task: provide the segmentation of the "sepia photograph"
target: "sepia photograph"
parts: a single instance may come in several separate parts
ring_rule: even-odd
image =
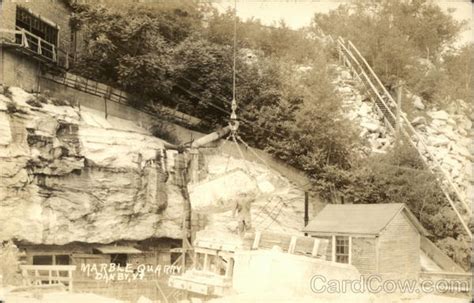
[[[7,0],[0,0],[0,303],[464,303],[473,303],[473,276],[474,124],[474,3],[464,0]]]

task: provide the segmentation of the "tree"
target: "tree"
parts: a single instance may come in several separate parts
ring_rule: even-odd
[[[456,215],[445,199],[443,194],[437,183],[434,175],[426,169],[413,148],[406,142],[384,155],[374,155],[353,166],[349,173],[344,174],[343,182],[340,189],[347,198],[357,203],[405,203],[422,224],[432,235],[434,241],[440,243],[440,247],[450,256],[457,256],[453,259],[463,267],[468,268],[466,252],[468,245],[464,231]]]
[[[455,20],[450,14],[442,11],[440,7],[428,0],[399,1],[384,0],[380,1],[370,0],[358,0],[348,4],[342,5],[328,14],[315,14],[312,26],[313,32],[318,33],[319,29],[336,36],[341,36],[355,43],[358,48],[386,86],[390,88],[400,80],[404,80],[412,91],[416,94],[424,94],[426,101],[434,103],[438,101],[437,96],[432,90],[442,81],[443,75],[430,74],[431,79],[420,85],[420,79],[425,75],[425,65],[421,58],[437,64],[448,45],[457,38],[464,24]]]

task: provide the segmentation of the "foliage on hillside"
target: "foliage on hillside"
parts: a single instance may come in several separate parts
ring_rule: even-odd
[[[446,253],[467,270],[470,263],[469,241],[456,215],[447,202],[434,177],[423,165],[416,152],[406,141],[386,154],[371,157],[361,161],[352,167],[351,172],[342,179],[341,190],[356,203],[405,203],[430,233],[435,242],[439,242]]]
[[[203,119],[202,129],[206,131],[228,123],[232,93],[233,18],[230,11],[220,14],[208,7],[178,6],[173,9],[149,7],[130,7],[126,13],[101,7],[78,6],[74,22],[83,29],[87,52],[82,53],[76,70],[86,76],[119,86],[139,96],[142,103],[156,102],[170,106]],[[264,27],[256,20],[238,21],[238,46],[236,92],[239,105],[239,116],[243,118],[242,136],[254,146],[266,149],[295,166],[304,170],[314,177],[328,165],[348,168],[347,159],[355,139],[348,124],[339,111],[339,100],[334,93],[327,71],[327,53],[318,41],[307,39],[305,31],[293,31],[282,22],[278,28]],[[176,19],[176,13],[189,21],[167,22]],[[307,72],[296,69],[303,64]],[[163,33],[163,23],[166,29]]]
[[[431,1],[426,0],[406,1],[398,1],[384,0],[380,1],[364,0],[359,0],[343,5],[328,14],[316,14],[313,21],[313,30],[317,32],[322,29],[324,33],[343,37],[354,42],[388,88],[395,86],[398,80],[404,80],[410,89],[430,103],[445,107],[457,99],[470,100],[473,96],[471,71],[472,61],[472,46],[464,46],[461,50],[457,50],[452,47],[452,42],[458,37],[465,23],[456,20]]]
[[[358,0],[343,5],[328,14],[315,14],[312,26],[313,32],[329,34],[353,41],[390,91],[401,79],[413,93],[421,96],[430,105],[445,108],[458,104],[462,100],[467,103],[474,98],[472,73],[473,59],[473,44],[463,46],[457,49],[452,47],[452,43],[460,33],[464,24],[456,20],[431,1],[424,0],[408,1],[389,1]],[[454,212],[447,203],[434,178],[419,162],[414,150],[406,146],[400,146],[389,153],[356,161],[350,170],[327,170],[323,173],[325,182],[343,192],[346,197],[357,203],[380,203],[401,202],[406,203],[423,224],[432,234],[434,239],[444,251],[465,268],[469,269],[470,259],[470,246]]]
[[[238,114],[242,121],[240,134],[250,145],[264,149],[293,166],[307,173],[314,181],[314,189],[327,199],[337,190],[356,203],[380,203],[405,202],[444,249],[461,264],[467,266],[467,248],[455,216],[448,207],[433,178],[418,161],[412,150],[402,146],[385,155],[376,156],[363,160],[354,151],[359,143],[352,124],[342,115],[341,98],[335,93],[328,70],[331,56],[319,40],[309,39],[307,30],[292,31],[282,22],[278,28],[262,26],[258,20],[238,20],[237,29],[238,45],[236,91],[239,107]],[[84,75],[122,88],[138,96],[137,104],[158,103],[167,105],[202,119],[201,129],[205,132],[227,124],[232,96],[233,17],[230,11],[220,14],[209,6],[191,6],[178,2],[164,6],[130,7],[125,10],[114,10],[98,7],[76,6],[77,12],[73,21],[82,28],[86,44],[76,71]],[[343,36],[355,41],[388,88],[399,79],[404,79],[412,90],[434,104],[444,104],[452,99],[472,97],[472,78],[466,66],[470,66],[472,47],[466,47],[457,52],[444,50],[460,30],[460,24],[438,9],[422,0],[408,2],[363,0],[351,5],[344,5],[327,15],[315,15],[315,21],[325,32]]]

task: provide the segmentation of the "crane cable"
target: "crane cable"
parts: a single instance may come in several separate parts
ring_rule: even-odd
[[[230,125],[233,138],[234,137],[239,125],[236,112],[237,108],[236,95],[236,59],[237,37],[237,18],[236,14],[237,0],[234,0],[234,23],[233,46],[233,77],[232,98],[231,107],[232,111],[230,117]]]
[[[246,160],[238,142],[239,141],[253,153],[264,165],[268,167],[268,164],[237,134],[239,123],[238,118],[236,112],[238,106],[236,99],[236,61],[237,39],[237,15],[236,17],[237,0],[234,0],[234,26],[233,49],[233,75],[232,92],[231,111],[229,124],[231,132],[230,135],[226,138],[226,142],[230,138],[235,144],[240,155],[244,161],[245,168],[250,175],[255,178],[246,162]],[[283,203],[276,203],[271,210],[268,215],[271,220],[263,230],[267,230],[273,222],[275,222],[277,218],[280,214],[283,208]],[[261,216],[261,214],[267,205],[272,203],[273,199],[271,199],[257,212],[257,216]],[[258,226],[261,226],[267,218],[263,217],[263,219],[258,224]],[[226,171],[229,164],[230,157],[229,156],[226,166]],[[276,214],[272,214],[276,208],[277,210]]]

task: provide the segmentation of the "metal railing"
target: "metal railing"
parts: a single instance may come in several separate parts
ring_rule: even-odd
[[[0,42],[8,45],[15,46],[32,54],[47,62],[52,63],[63,68],[68,69],[71,64],[74,60],[74,56],[59,48],[55,45],[36,35],[22,28],[17,26],[15,30],[4,29],[0,29]]]
[[[57,62],[56,51],[56,46],[40,37],[24,29],[17,26],[16,30],[20,32],[15,35],[17,43],[24,47],[29,49],[34,52],[38,55],[50,60],[53,62]]]
[[[202,121],[198,118],[197,118],[163,105],[149,106],[145,106],[142,108],[137,108],[130,105],[132,97],[131,95],[119,89],[114,88],[108,85],[67,72],[59,75],[47,74],[42,75],[43,78],[63,85],[75,89],[82,91],[95,96],[101,97],[107,102],[109,101],[117,103],[130,107],[147,114],[155,116],[155,115],[159,115],[163,117],[169,117],[179,123],[196,126]]]
[[[398,105],[363,56],[351,41],[345,41],[340,37],[335,41],[331,36],[330,38],[336,45],[340,59],[344,65],[349,67],[352,71],[362,83],[371,96],[376,106],[377,111],[383,118],[388,128],[394,131],[398,124],[401,132],[407,139],[410,144],[416,149],[423,162],[430,172],[435,176],[442,191],[447,200],[459,219],[467,234],[472,240],[472,233],[469,228],[467,221],[460,212],[458,206],[465,212],[463,215],[469,218],[472,212],[471,208],[466,202],[463,196],[447,171],[441,165],[429,149],[423,137],[417,132],[401,109],[397,109]],[[397,121],[396,110],[400,110],[400,121]],[[453,194],[454,198],[450,195]]]

